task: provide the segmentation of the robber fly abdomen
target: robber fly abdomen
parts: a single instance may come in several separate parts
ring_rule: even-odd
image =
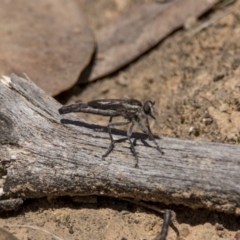
[[[143,105],[140,101],[133,99],[109,99],[107,100],[95,100],[88,102],[78,103],[67,106],[64,106],[58,110],[60,114],[66,114],[72,112],[82,112],[100,115],[105,116],[109,116],[110,118],[107,127],[111,141],[110,145],[103,157],[106,157],[112,150],[114,146],[114,141],[111,132],[111,127],[116,126],[121,126],[131,124],[127,132],[127,136],[129,141],[131,145],[131,150],[136,157],[136,152],[133,144],[131,140],[132,131],[134,124],[138,125],[144,133],[148,134],[149,138],[153,140],[159,152],[163,154],[162,150],[161,150],[153,136],[150,128],[148,122],[148,115],[154,119],[153,112],[153,107],[155,102],[150,101],[146,101]],[[125,122],[112,122],[112,118],[117,116],[121,116],[128,120]],[[145,119],[145,124],[143,123]]]
[[[73,112],[83,112],[88,113],[105,116],[120,116],[116,111],[112,110],[103,109],[99,108],[95,108],[91,107],[88,103],[76,103],[78,104],[67,105],[69,106],[64,106],[58,110],[60,114],[65,114]]]

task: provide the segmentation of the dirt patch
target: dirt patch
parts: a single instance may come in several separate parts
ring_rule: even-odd
[[[157,121],[152,121],[151,126],[155,134],[169,137],[239,144],[240,138],[240,45],[239,37],[240,31],[240,2],[236,1],[235,3],[224,8],[215,10],[207,14],[198,21],[192,21],[194,24],[174,33],[155,48],[124,69],[111,76],[85,86],[76,86],[66,93],[58,98],[64,104],[103,98],[136,98],[143,101],[149,99],[156,101],[156,111]],[[98,198],[97,203],[75,203],[71,198],[63,198],[50,201],[44,199],[27,201],[17,213],[6,213],[0,220],[0,225],[9,224],[31,225],[47,230],[64,239],[126,239],[130,240],[141,239],[153,239],[159,231],[163,222],[162,217],[151,210],[115,199],[105,198]],[[180,206],[166,206],[175,211],[178,216],[169,230],[168,240],[179,239],[184,240],[215,240],[219,239],[234,240],[234,236],[240,229],[240,218],[235,216],[222,214],[205,210],[193,210]],[[131,5],[130,1],[111,1],[105,0],[95,4],[91,1],[85,1],[84,5],[92,29],[97,29],[116,17]],[[20,239],[54,239],[50,235],[35,229],[12,227],[4,227]],[[230,10],[232,11],[227,15],[196,34],[190,36],[191,29],[213,19]],[[99,116],[80,113],[79,116],[93,122],[96,122],[105,126],[109,119]]]
[[[0,220],[0,225],[10,225],[3,228],[12,233],[20,239],[28,240],[49,239],[56,239],[51,233],[62,239],[79,239],[83,240],[94,239],[118,240],[149,239],[153,239],[160,230],[163,222],[162,215],[138,205],[115,199],[110,198],[98,197],[96,203],[80,203],[75,202],[70,198],[66,197],[49,201],[46,199],[30,200],[26,201],[21,209],[17,212],[11,212],[4,214]],[[176,221],[175,219],[169,228],[168,240],[179,239],[196,239],[200,240],[213,239],[223,239],[234,240],[234,235],[239,228],[240,220],[235,216],[231,215],[227,216],[223,214],[211,212],[203,209],[195,211],[184,207],[168,206],[177,213]],[[167,208],[163,205],[158,208]]]

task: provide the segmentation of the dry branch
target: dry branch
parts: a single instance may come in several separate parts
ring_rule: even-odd
[[[61,196],[62,195],[79,196],[100,195],[134,198],[140,200],[179,204],[195,208],[202,207],[225,212],[239,214],[240,196],[240,147],[235,145],[164,138],[157,140],[165,153],[162,157],[151,142],[147,140],[145,134],[133,134],[138,139],[136,149],[139,154],[139,168],[134,168],[135,160],[130,151],[128,141],[118,142],[113,152],[104,161],[101,157],[109,145],[109,137],[107,132],[95,131],[101,127],[78,118],[75,114],[70,114],[63,117],[58,114],[60,104],[40,89],[31,81],[13,75],[9,78],[5,77],[0,80],[0,206],[4,210],[4,203],[18,199]],[[121,139],[125,137],[125,132],[115,130],[114,139]]]

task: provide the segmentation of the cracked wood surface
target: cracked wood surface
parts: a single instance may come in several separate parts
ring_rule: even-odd
[[[77,196],[103,195],[117,197],[125,197],[148,201],[161,202],[168,204],[181,204],[193,208],[203,207],[224,212],[239,214],[240,198],[240,147],[235,145],[167,138],[160,138],[156,140],[165,153],[162,157],[151,142],[147,140],[146,135],[137,133],[133,134],[133,138],[137,139],[136,150],[139,154],[139,168],[135,168],[135,160],[130,150],[129,142],[120,140],[126,138],[126,132],[118,130],[113,131],[114,139],[119,140],[116,144],[114,149],[104,161],[101,157],[108,147],[110,142],[108,132],[99,131],[101,126],[87,122],[74,114],[59,115],[58,110],[61,105],[30,81],[12,74],[11,78],[7,77],[0,78],[0,208],[8,210],[20,205],[24,199],[31,198],[63,196],[64,195]]]

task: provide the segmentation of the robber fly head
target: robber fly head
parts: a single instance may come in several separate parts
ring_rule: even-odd
[[[143,108],[145,114],[151,116],[154,120],[155,118],[153,115],[153,107],[155,103],[156,102],[153,102],[149,100],[145,102]]]

